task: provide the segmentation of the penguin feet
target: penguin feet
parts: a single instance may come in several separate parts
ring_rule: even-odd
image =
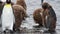
[[[20,29],[18,28],[19,29],[13,28],[13,31],[16,32],[20,32]]]
[[[51,32],[49,33],[55,33],[57,31],[53,30],[47,30]]]
[[[14,32],[11,30],[6,29],[6,30],[3,31],[4,34],[9,33],[13,34]]]
[[[51,32],[47,30],[45,31],[43,32],[45,33],[49,33]]]
[[[47,30],[43,32],[46,33],[55,33],[56,31],[55,30],[49,31],[51,30]]]

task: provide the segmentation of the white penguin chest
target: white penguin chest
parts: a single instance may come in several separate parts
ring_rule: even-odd
[[[2,23],[5,23],[5,26],[7,23],[7,26],[12,23],[14,22],[14,16],[13,11],[11,5],[10,7],[4,6],[1,18],[2,19]]]

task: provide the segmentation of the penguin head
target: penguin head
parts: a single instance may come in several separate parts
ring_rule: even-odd
[[[42,4],[42,8],[45,9],[47,9],[49,4],[45,2],[45,3]]]
[[[46,2],[45,1],[42,5],[43,10],[44,9],[48,9],[52,7],[51,5]]]
[[[6,3],[9,3],[7,4],[11,3],[11,0],[6,0]]]

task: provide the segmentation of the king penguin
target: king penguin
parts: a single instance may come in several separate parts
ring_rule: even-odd
[[[6,29],[11,30],[13,31],[13,27],[14,19],[13,8],[12,10],[11,0],[6,0],[6,2],[3,8],[1,17],[2,23],[2,31],[5,31]]]

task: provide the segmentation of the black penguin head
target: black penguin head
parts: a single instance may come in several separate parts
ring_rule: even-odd
[[[11,3],[11,0],[6,0],[6,3],[9,3],[7,4]]]
[[[45,2],[45,3],[42,4],[42,8],[45,9],[47,9],[49,4]]]
[[[52,7],[51,5],[46,2],[45,1],[42,5],[43,10],[44,9],[48,9]]]

